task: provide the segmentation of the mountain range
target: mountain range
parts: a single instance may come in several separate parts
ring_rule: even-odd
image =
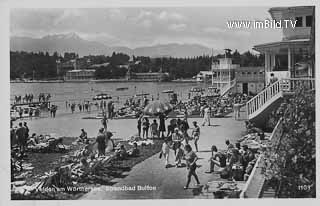
[[[169,57],[167,56],[176,57],[190,57],[206,55],[215,55],[219,53],[224,52],[219,50],[211,50],[210,48],[197,44],[180,44],[176,43],[164,44],[155,45],[151,46],[134,48],[134,49],[123,46],[111,47],[99,42],[86,40],[82,38],[75,33],[70,33],[66,34],[60,34],[48,35],[41,38],[22,37],[16,36],[12,36],[10,39],[10,51],[16,51],[39,52],[39,51],[52,53],[56,51],[61,54],[65,52],[75,52],[79,54],[79,56],[92,55],[110,55],[114,52],[121,52],[130,55],[140,56],[161,57]]]

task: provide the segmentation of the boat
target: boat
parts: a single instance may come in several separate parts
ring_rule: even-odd
[[[205,90],[205,89],[198,87],[192,87],[190,90],[190,92],[196,92],[194,93],[200,92],[204,92]]]
[[[163,90],[162,93],[168,93],[166,94],[174,93],[174,91],[169,89],[170,90]]]
[[[127,90],[130,88],[126,87],[120,87],[115,89],[118,91],[122,91]]]
[[[99,93],[101,94],[97,94],[93,99],[94,100],[104,100],[111,99],[113,98],[109,95],[104,93]]]

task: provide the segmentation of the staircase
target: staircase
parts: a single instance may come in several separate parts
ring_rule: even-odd
[[[282,100],[285,95],[292,95],[296,89],[300,87],[305,86],[311,90],[315,89],[315,79],[307,78],[292,78],[288,79],[282,79],[277,81],[271,85],[266,88],[250,100],[247,103],[246,107],[248,120],[253,121],[257,127],[265,125],[265,121],[272,110],[278,107]]]
[[[233,79],[233,80],[229,82],[224,86],[221,88],[220,95],[223,96],[229,92],[236,84],[236,79]]]

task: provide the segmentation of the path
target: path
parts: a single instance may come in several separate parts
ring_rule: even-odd
[[[106,186],[102,186],[96,191],[92,191],[83,196],[81,199],[168,199],[199,198],[199,196],[195,196],[192,189],[184,190],[183,187],[185,185],[187,172],[185,168],[176,168],[174,167],[166,169],[164,166],[164,159],[159,159],[159,153],[132,168],[130,172],[126,173],[128,176],[122,179],[114,179],[115,184],[111,187],[132,186],[144,186],[146,185],[157,188],[153,191],[108,191]],[[210,149],[213,144],[217,146],[220,149],[226,149],[225,140],[228,139],[233,143],[238,139],[245,130],[245,126],[243,120],[237,121],[232,118],[216,118],[212,119],[213,126],[209,126],[201,127],[201,135],[199,143],[200,152],[197,153],[199,158],[198,163],[201,167],[197,169],[197,172],[201,183],[205,184],[206,182],[219,179],[219,177],[215,174],[206,174],[205,171],[207,171],[209,166],[208,161],[211,154]],[[171,150],[170,159],[170,163],[174,162],[174,155]],[[195,120],[201,123],[201,119],[196,119],[194,118],[189,120],[189,125]],[[190,185],[191,189],[195,182],[193,179]],[[244,112],[242,112],[242,116],[244,116]],[[191,144],[194,148],[192,141]]]

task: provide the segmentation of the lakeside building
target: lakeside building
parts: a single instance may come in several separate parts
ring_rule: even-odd
[[[198,75],[196,76],[196,80],[199,82],[204,82],[211,81],[213,86],[214,85],[223,86],[223,85],[228,83],[233,80],[234,80],[235,76],[235,69],[240,67],[240,65],[238,64],[232,64],[232,59],[230,58],[220,58],[218,63],[212,63],[210,71],[200,71]]]
[[[169,73],[156,72],[152,72],[138,73],[131,72],[131,73],[126,75],[126,79],[129,81],[148,81],[165,81],[169,79]]]
[[[165,72],[162,72],[162,68],[160,68],[159,72],[152,72],[151,70],[148,72],[139,73],[133,72],[131,71],[131,67],[129,66],[125,68],[127,68],[127,71],[125,79],[128,81],[146,81],[155,82],[168,81],[169,79],[169,73]]]
[[[93,80],[95,77],[95,70],[91,69],[84,69],[80,70],[73,70],[67,71],[65,77],[64,75],[64,80],[67,81],[86,81]]]
[[[256,94],[263,90],[265,86],[265,82],[264,84],[265,78],[264,67],[240,67],[235,70],[235,74],[236,88],[235,86],[236,93],[252,94]]]
[[[310,6],[301,6],[297,7],[275,7],[268,10],[273,20],[279,21],[288,20],[296,21],[295,29],[289,23],[287,27],[283,27],[282,32],[283,36],[281,41],[261,44],[253,46],[253,49],[265,55],[265,82],[268,83],[270,78],[270,74],[273,73],[278,79],[285,78],[293,78],[308,77],[310,78],[315,76],[314,68],[311,57],[314,53],[314,42],[312,39],[312,26],[314,23],[314,7]]]
[[[231,92],[250,94],[256,94],[263,90],[265,85],[265,73],[263,67],[242,67],[238,64],[232,64],[232,58],[221,58],[218,65],[213,63],[211,67],[211,71],[200,71],[197,77],[197,82],[207,82],[211,80],[213,86],[220,90],[224,93],[228,90],[232,89]]]

